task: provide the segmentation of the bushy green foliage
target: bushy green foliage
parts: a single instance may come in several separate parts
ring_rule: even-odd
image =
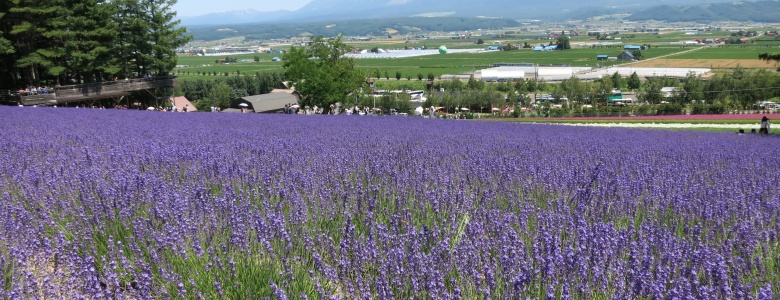
[[[200,79],[181,81],[179,86],[177,95],[185,96],[192,101],[205,100],[209,100],[211,90],[218,85],[224,84],[229,87],[228,95],[230,99],[229,100],[248,95],[255,95],[268,93],[275,88],[283,88],[283,73],[263,73],[256,76],[239,76],[219,77],[215,79]],[[213,106],[221,106],[214,103],[209,103],[212,104],[204,107]]]
[[[180,26],[171,9],[176,0],[148,0],[144,1],[130,0],[103,1],[99,0],[73,1],[9,1],[0,1],[0,53],[2,64],[0,70],[0,89],[13,89],[28,85],[62,85],[108,81],[114,78],[139,77],[146,75],[169,75],[176,65],[177,57],[174,49],[189,41],[192,37],[185,34],[187,29]]]
[[[691,105],[691,114],[722,114],[726,112],[726,107],[718,102],[714,104],[695,104]]]
[[[678,104],[666,103],[668,104],[663,104],[659,105],[656,111],[657,116],[658,115],[678,115],[683,113],[684,109],[683,105]]]
[[[292,47],[283,59],[286,77],[291,81],[295,89],[302,97],[300,104],[304,106],[308,105],[328,108],[338,102],[343,102],[350,98],[352,93],[356,92],[364,82],[366,78],[362,71],[355,69],[353,59],[344,56],[351,48],[342,41],[341,37],[325,39],[317,36],[308,47]]]

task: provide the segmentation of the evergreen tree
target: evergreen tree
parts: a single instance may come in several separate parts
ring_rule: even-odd
[[[16,51],[12,42],[13,39],[10,34],[12,24],[8,12],[15,4],[10,0],[0,0],[0,71],[0,89],[13,89],[19,87],[15,82],[17,78],[14,71],[15,53]]]
[[[96,82],[109,80],[120,70],[117,59],[112,50],[112,45],[116,37],[117,24],[111,20],[116,13],[116,6],[101,0],[67,0],[67,5],[70,9],[67,21],[68,29],[65,35],[64,47],[68,58],[68,63],[67,67],[71,70],[70,75],[75,76],[76,82]]]
[[[12,2],[11,4],[10,0],[0,0],[0,55],[4,55],[14,53],[14,48],[12,43],[6,33],[11,30],[8,26],[9,22],[6,18],[7,13],[11,7]]]
[[[178,28],[178,21],[174,21],[175,14],[171,11],[174,0],[0,0],[0,70],[4,71],[0,77],[0,86],[7,88],[17,88],[27,85],[50,85],[104,81],[118,75],[122,77],[145,74],[168,74],[175,66],[177,58],[174,49],[186,43],[191,37],[184,35],[186,28]]]
[[[125,62],[120,71],[124,76],[140,76],[148,74],[167,75],[175,68],[177,60],[175,48],[182,46],[191,40],[193,36],[185,36],[186,28],[178,26],[180,21],[175,19],[176,13],[171,9],[177,0],[116,0],[117,12],[115,19],[118,25],[118,38],[115,49],[121,60]]]
[[[11,33],[15,42],[17,53],[15,66],[19,72],[18,76],[24,81],[19,84],[37,85],[47,78],[59,76],[65,72],[64,62],[65,52],[63,45],[65,36],[67,9],[63,0],[17,0],[16,5],[11,7],[9,11],[9,16],[13,21]]]
[[[192,36],[185,36],[186,28],[179,26],[181,20],[175,19],[177,13],[171,9],[177,0],[146,0],[144,2],[148,10],[152,21],[150,25],[152,32],[152,39],[150,40],[152,48],[150,69],[156,74],[161,75],[168,75],[175,68],[178,58],[176,54],[175,49],[184,45],[188,42],[192,40]]]
[[[627,81],[628,88],[631,90],[635,90],[639,89],[641,85],[641,81],[639,77],[636,72],[633,72],[630,76]]]

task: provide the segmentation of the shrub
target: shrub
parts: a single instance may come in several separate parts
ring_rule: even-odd
[[[678,115],[683,113],[683,111],[684,107],[682,105],[678,104],[661,104],[658,108],[656,112],[656,115]]]

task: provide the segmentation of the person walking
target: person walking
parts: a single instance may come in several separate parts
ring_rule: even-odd
[[[761,120],[760,125],[759,134],[768,134],[770,129],[770,124],[769,120],[765,115]]]

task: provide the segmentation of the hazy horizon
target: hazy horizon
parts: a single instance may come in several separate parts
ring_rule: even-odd
[[[204,15],[211,13],[227,12],[229,11],[253,9],[257,11],[266,12],[284,10],[288,10],[293,11],[299,9],[313,0],[297,0],[273,1],[270,3],[246,0],[224,0],[220,1],[200,0],[179,0],[173,7],[179,17],[188,17]]]

